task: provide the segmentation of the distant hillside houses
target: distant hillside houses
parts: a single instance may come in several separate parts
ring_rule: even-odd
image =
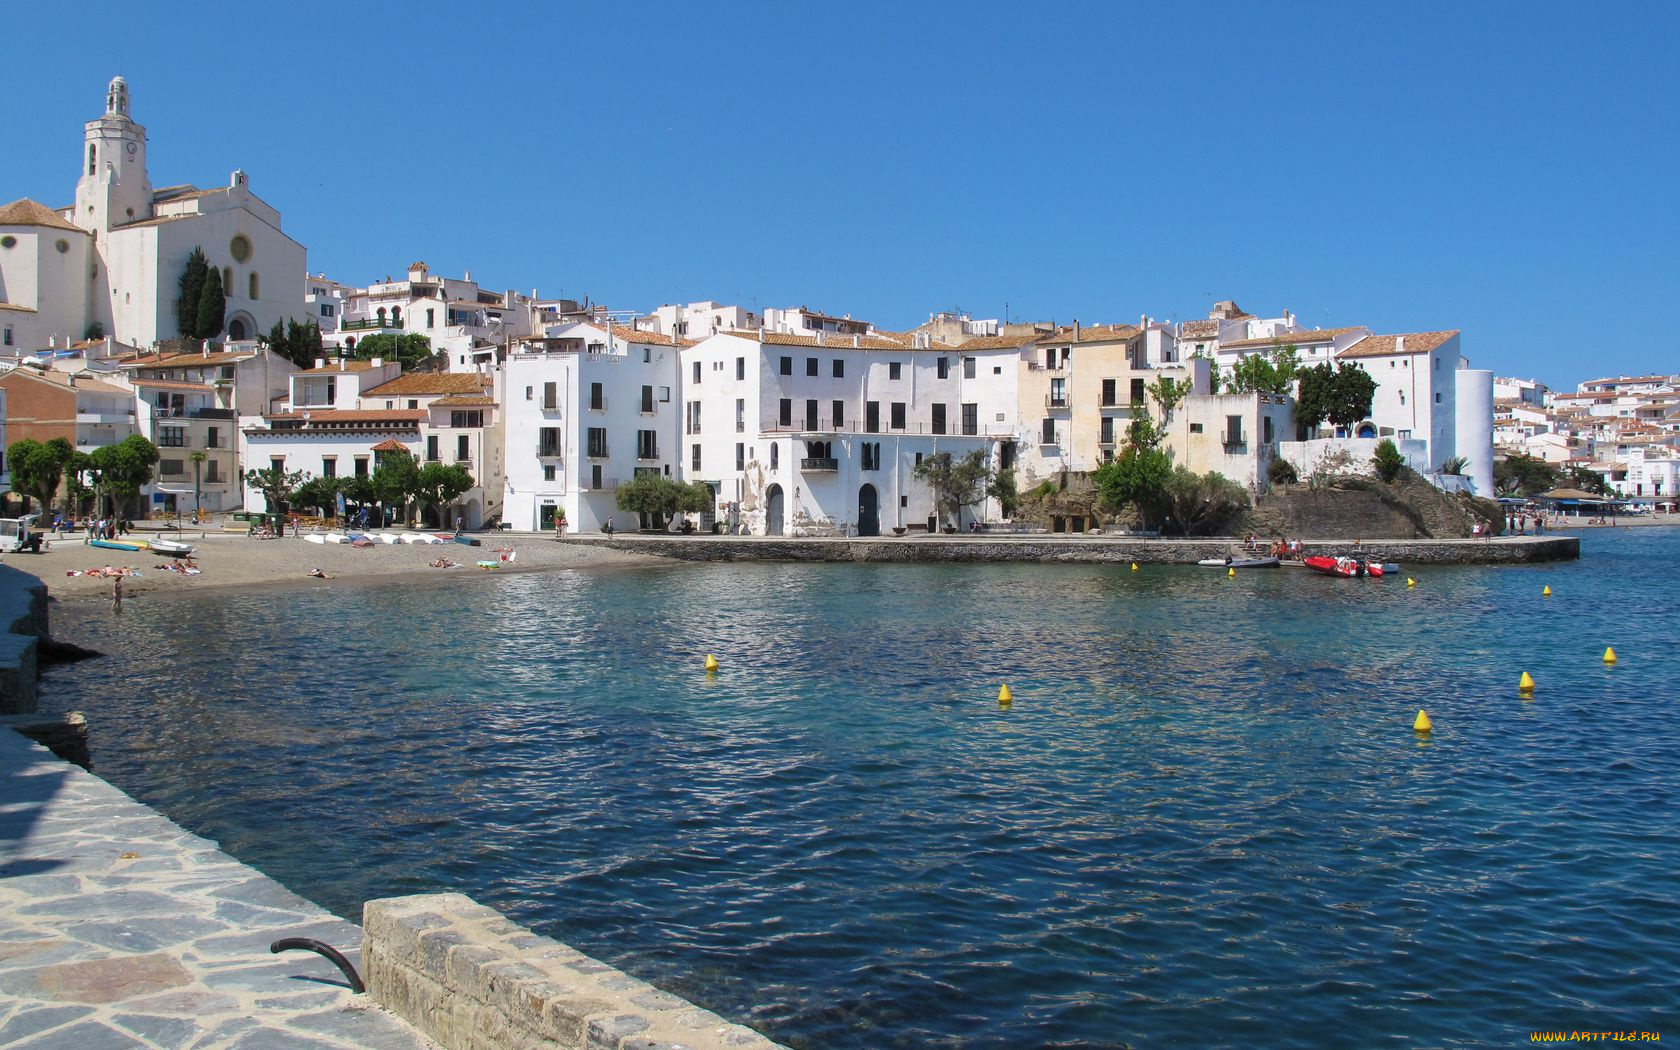
[[[1673,512],[1680,489],[1680,374],[1607,377],[1580,383],[1574,392],[1555,392],[1533,379],[1499,378],[1495,380],[1494,440],[1500,453],[1532,456],[1558,466],[1585,468],[1601,475],[1614,493],[1634,503]]]

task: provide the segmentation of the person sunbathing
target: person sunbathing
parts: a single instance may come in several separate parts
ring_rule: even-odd
[[[306,575],[311,577],[321,579],[333,579],[334,575],[326,573],[318,567],[309,569]]]

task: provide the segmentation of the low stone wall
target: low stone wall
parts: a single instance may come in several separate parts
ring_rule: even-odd
[[[37,711],[38,639],[48,636],[47,589],[35,577],[8,566],[0,565],[0,714],[27,714]]]
[[[596,1050],[777,1050],[779,1044],[590,958],[557,941],[534,934],[464,895],[451,893],[378,899],[364,906],[363,969],[368,992],[375,1001],[448,1050],[495,1050],[536,1045]]]
[[[566,539],[561,542],[596,543],[622,550],[699,561],[874,562],[919,563],[987,563],[1018,562],[1103,564],[1136,562],[1142,564],[1190,564],[1239,552],[1241,544],[1233,539],[1183,540],[1094,537],[1008,537],[983,534],[953,537],[928,536],[876,539],[804,539],[635,536],[631,537]],[[1304,543],[1305,554],[1336,554],[1363,552],[1402,564],[1511,564],[1578,559],[1579,539],[1571,536],[1451,540],[1365,540],[1356,548],[1353,540],[1324,540]]]

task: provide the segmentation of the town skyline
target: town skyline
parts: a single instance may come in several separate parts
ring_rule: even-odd
[[[660,33],[677,9],[651,6],[617,24],[580,14],[563,31],[532,8],[493,11],[524,36],[621,42],[566,51],[585,75],[496,63],[481,76],[425,78],[466,49],[354,11],[332,31],[352,60],[303,72],[282,53],[254,53],[237,90],[212,90],[174,55],[213,42],[226,26],[172,27],[168,48],[151,25],[90,45],[73,72],[31,97],[10,96],[8,194],[58,207],[104,81],[125,75],[154,148],[154,184],[217,185],[239,167],[309,252],[309,272],[361,285],[423,258],[438,273],[471,274],[483,286],[582,298],[627,311],[707,299],[759,309],[803,304],[901,331],[944,309],[1009,320],[1101,323],[1199,319],[1221,298],[1263,317],[1289,310],[1311,327],[1364,324],[1381,333],[1460,328],[1471,365],[1568,389],[1605,371],[1560,334],[1659,303],[1674,284],[1675,205],[1657,178],[1675,147],[1639,114],[1675,89],[1655,72],[1666,8],[1571,26],[1554,9],[1518,27],[1479,13],[1251,15],[1225,8],[1046,15],[1031,27],[1044,33],[1012,47],[999,8],[958,20],[947,10],[810,14],[791,27],[740,9],[721,45],[712,25]],[[1107,38],[1158,42],[1157,77],[1113,76],[1109,55],[1059,52],[1048,43]],[[1279,77],[1276,44],[1351,56],[1339,75]],[[1588,155],[1637,136],[1650,161],[1617,171],[1613,194],[1588,174]],[[1671,372],[1673,338],[1619,346],[1610,373]],[[240,13],[253,34],[278,38],[306,24],[283,14]],[[1216,33],[1272,48],[1193,48],[1194,61],[1172,44]],[[803,40],[840,50],[816,78],[799,57]]]

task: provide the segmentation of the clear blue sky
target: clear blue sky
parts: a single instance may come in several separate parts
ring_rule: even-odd
[[[309,252],[310,270],[360,285],[422,258],[442,273],[631,309],[706,298],[765,307],[803,304],[904,329],[950,307],[980,316],[1091,322],[1204,317],[1212,299],[1231,298],[1263,317],[1288,308],[1313,325],[1367,324],[1381,332],[1460,328],[1471,363],[1564,386],[1603,372],[1680,371],[1673,312],[1680,273],[1680,80],[1671,51],[1680,34],[1680,4],[972,4],[415,4],[223,5],[162,13],[127,4],[85,17],[38,5],[8,14],[9,36],[39,42],[41,62],[17,61],[0,99],[0,197],[68,203],[79,167],[81,123],[99,115],[106,80],[124,74],[149,137],[152,183],[218,185],[239,166]]]

